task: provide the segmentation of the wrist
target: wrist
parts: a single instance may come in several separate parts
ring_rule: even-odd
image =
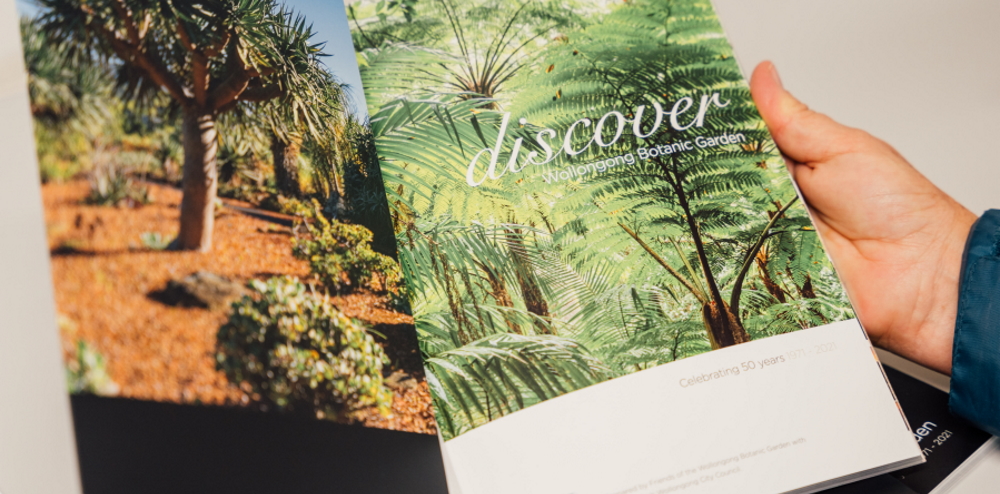
[[[945,374],[951,374],[955,325],[959,303],[959,295],[963,266],[963,255],[970,232],[977,219],[975,215],[949,198],[952,203],[948,214],[937,219],[938,234],[920,241],[930,243],[923,256],[925,260],[909,268],[915,270],[924,270],[925,276],[915,275],[909,280],[899,280],[900,283],[911,282],[918,284],[913,301],[882,301],[910,307],[908,317],[897,313],[897,319],[890,323],[892,329],[885,332],[882,339],[876,343],[901,356]]]
[[[969,236],[963,259],[955,327],[950,405],[953,412],[970,420],[993,434],[1000,433],[1000,376],[1000,210],[989,210],[977,221]]]

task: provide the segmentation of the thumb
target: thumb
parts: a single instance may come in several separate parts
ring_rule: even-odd
[[[776,143],[782,152],[795,162],[806,164],[826,161],[835,156],[854,151],[864,135],[861,131],[844,126],[824,115],[811,110],[784,89],[773,62],[765,61],[756,66],[751,78],[750,87],[753,98]]]

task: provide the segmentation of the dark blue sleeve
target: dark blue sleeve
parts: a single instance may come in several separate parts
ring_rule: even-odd
[[[994,435],[1000,435],[1000,210],[990,210],[985,213],[971,229],[963,258],[954,344],[951,389],[949,403],[952,413],[965,418]]]

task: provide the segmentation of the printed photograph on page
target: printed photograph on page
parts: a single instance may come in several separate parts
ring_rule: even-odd
[[[777,150],[759,116],[711,4],[705,0],[648,1],[364,0],[346,4],[401,261],[440,430],[446,440],[538,403],[604,381],[729,346],[852,318],[853,312]]]
[[[317,0],[223,0],[208,2],[117,0],[25,0],[18,3],[61,338],[69,392],[192,405],[231,406],[418,433],[435,433],[431,402],[396,254],[392,215],[387,207],[344,7]]]

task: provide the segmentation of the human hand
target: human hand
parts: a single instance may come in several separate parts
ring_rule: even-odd
[[[863,131],[843,126],[826,116],[812,111],[784,90],[773,64],[765,61],[756,67],[751,80],[751,93],[780,150],[791,161],[791,170],[812,212],[817,227],[845,285],[860,320],[875,344],[941,372],[950,373],[962,256],[967,237],[976,216],[930,182],[889,145]]]

